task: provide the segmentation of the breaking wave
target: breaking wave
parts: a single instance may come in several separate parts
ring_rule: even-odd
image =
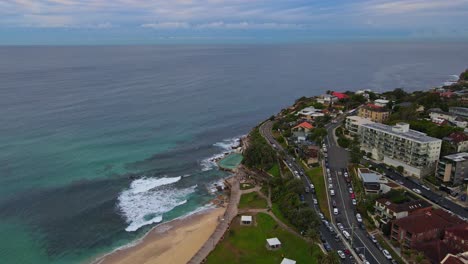
[[[213,146],[217,147],[223,150],[223,151],[224,152],[215,154],[212,156],[202,160],[200,163],[201,167],[202,167],[202,171],[207,171],[217,167],[217,166],[216,162],[227,154],[233,152],[235,147],[240,145],[240,142],[241,136],[237,136],[239,137],[228,138],[230,139],[225,139],[219,142],[214,143]]]
[[[128,189],[123,191],[118,198],[118,207],[129,225],[124,229],[128,232],[133,232],[146,225],[162,222],[163,218],[163,214],[170,211],[176,207],[186,203],[186,197],[195,191],[197,185],[182,189],[174,188],[173,184],[179,181],[182,176],[169,178],[142,178],[133,181]]]

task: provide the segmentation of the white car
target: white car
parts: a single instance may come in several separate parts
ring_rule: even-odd
[[[330,169],[328,168],[327,167],[326,172],[329,174],[330,173]]]
[[[318,213],[319,218],[322,220],[324,220],[325,219],[323,214],[322,213]]]
[[[349,176],[347,172],[344,172],[344,176],[347,177]]]
[[[342,224],[338,222],[337,224],[336,224],[341,231],[345,230],[344,229],[344,228],[343,224]]]
[[[345,259],[346,257],[343,251],[339,250],[337,252],[339,256],[341,259]]]
[[[353,190],[350,186],[349,191],[349,193],[353,193]]]
[[[330,185],[332,182],[332,178],[330,177],[328,177],[328,181]]]
[[[333,208],[333,211],[334,215],[338,215],[339,211],[338,213],[338,208]]]
[[[421,194],[421,190],[420,190],[416,188],[411,189],[416,193],[419,194]]]
[[[330,195],[333,196],[335,195],[335,193],[333,189],[330,189]]]
[[[329,189],[333,189],[333,184],[329,184],[328,187]]]
[[[314,198],[313,201],[313,202],[316,206],[318,203],[317,199]]]
[[[356,199],[352,199],[352,203],[353,205],[357,205],[357,203]]]
[[[429,191],[430,191],[430,188],[429,187],[425,185],[421,185],[421,187]]]
[[[314,189],[314,186],[311,182],[310,187],[312,189]]]
[[[345,230],[342,231],[342,232],[345,237],[345,238],[349,240],[351,237],[349,233]]]
[[[387,259],[390,260],[392,259],[392,257],[389,252],[385,249],[383,250],[382,251],[382,252]]]
[[[362,218],[360,214],[358,213],[357,212],[356,217],[357,221],[360,223],[362,223]]]
[[[378,242],[374,235],[370,235],[371,240],[373,243],[377,243]]]

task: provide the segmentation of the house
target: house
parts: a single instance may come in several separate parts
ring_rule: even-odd
[[[449,112],[463,117],[468,117],[468,108],[464,107],[450,107],[449,110]]]
[[[309,120],[313,120],[314,118],[321,117],[325,116],[321,109],[317,109],[313,107],[307,107],[297,112],[296,115],[304,118]]]
[[[309,123],[307,122],[303,122],[293,127],[292,130],[293,135],[297,138],[298,141],[305,141],[307,137],[313,128],[315,128]]]
[[[276,238],[272,238],[266,239],[267,243],[267,248],[271,250],[275,250],[281,248],[281,243],[278,238],[274,237]]]
[[[252,223],[252,216],[241,216],[241,225],[251,225]]]
[[[367,118],[365,118],[357,116],[347,116],[345,120],[345,127],[349,133],[350,135],[357,136],[361,133],[361,126],[364,124],[374,123],[374,122]]]
[[[383,107],[375,104],[367,104],[359,108],[358,112],[358,116],[361,117],[369,119],[374,122],[382,123],[386,120],[387,120],[390,115],[390,111]]]
[[[341,99],[345,99],[349,98],[349,96],[343,93],[337,92],[332,92],[331,94],[341,100]]]
[[[449,155],[442,157],[438,163],[436,173],[436,177],[444,183],[448,183],[453,186],[456,186],[462,184],[465,178],[468,178],[468,152],[458,153]]]
[[[282,262],[280,263],[283,264],[294,264],[297,262],[295,261],[287,258],[283,258]]]
[[[305,145],[300,148],[300,154],[303,159],[306,160],[306,161],[308,165],[312,165],[316,163],[318,163],[318,158],[320,150],[320,146],[314,145]]]
[[[378,99],[374,101],[374,104],[381,107],[386,107],[390,101],[388,100],[382,99]]]
[[[358,168],[358,175],[362,181],[366,192],[369,193],[384,193],[388,192],[392,188],[385,188],[385,184],[387,184],[388,180],[382,175],[372,171],[366,168]]]
[[[468,136],[466,133],[462,132],[453,132],[447,137],[443,138],[443,140],[448,142],[453,145],[456,149],[457,152],[463,152],[468,151]]]
[[[409,124],[405,123],[398,123],[394,126],[390,126],[378,123],[370,123],[361,125],[360,136],[361,146],[361,150],[371,154],[373,159],[395,167],[402,166],[405,174],[414,176],[420,178],[423,176],[434,173],[436,168],[436,165],[440,155],[442,140],[428,136],[424,133],[410,129]]]
[[[436,209],[429,211],[411,215],[392,221],[391,233],[390,234],[392,240],[400,242],[403,247],[408,248],[413,248],[416,244],[442,238],[445,228],[464,223],[461,219],[450,214],[441,209]]]
[[[390,221],[401,218],[406,217],[411,214],[417,213],[421,213],[432,210],[432,206],[427,202],[423,200],[416,200],[399,204],[391,202],[388,198],[380,198],[375,201],[374,209],[376,213],[380,218],[380,222],[383,224],[388,224]]]
[[[329,94],[325,94],[320,96],[316,99],[317,102],[325,105],[329,105],[337,102],[338,100],[339,99],[335,96]]]
[[[446,120],[454,125],[459,127],[464,128],[468,125],[468,123],[465,119],[458,115],[453,113],[447,112],[445,112],[438,108],[433,108],[428,110],[431,121],[435,123],[442,123],[442,120]]]

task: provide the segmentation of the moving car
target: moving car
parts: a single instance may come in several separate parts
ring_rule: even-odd
[[[333,184],[330,183],[328,186],[329,189],[333,189]]]
[[[344,228],[343,224],[342,224],[338,222],[337,224],[336,224],[341,231],[345,230],[344,229]]]
[[[342,231],[342,232],[345,237],[345,238],[349,240],[351,237],[349,233],[350,232],[348,232],[345,230]]]
[[[430,188],[429,187],[425,185],[421,185],[421,187],[429,191],[430,191]]]
[[[389,260],[393,259],[392,258],[392,257],[389,252],[385,249],[383,250],[382,251],[383,255]]]
[[[335,193],[333,189],[330,189],[330,195],[333,196],[335,195]]]
[[[336,208],[333,208],[333,211],[334,215],[338,215],[339,211],[338,213],[338,208],[334,207]]]
[[[339,256],[341,259],[345,259],[346,257],[343,251],[339,250],[337,252]]]

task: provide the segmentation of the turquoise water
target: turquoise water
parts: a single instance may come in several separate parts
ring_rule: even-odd
[[[221,168],[234,169],[242,162],[243,158],[244,157],[240,154],[236,153],[231,153],[233,154],[230,154],[221,160],[218,163]]]
[[[259,122],[304,95],[317,95],[329,89],[346,90],[369,88],[379,91],[396,87],[419,89],[439,85],[467,67],[466,43],[423,44],[411,43],[348,43],[344,45],[200,46],[71,47],[0,47],[0,238],[0,263],[42,264],[83,263],[140,237],[154,225],[190,213],[207,204],[213,196],[206,190],[229,174],[216,168],[212,159],[231,149],[236,137],[245,134]]]

